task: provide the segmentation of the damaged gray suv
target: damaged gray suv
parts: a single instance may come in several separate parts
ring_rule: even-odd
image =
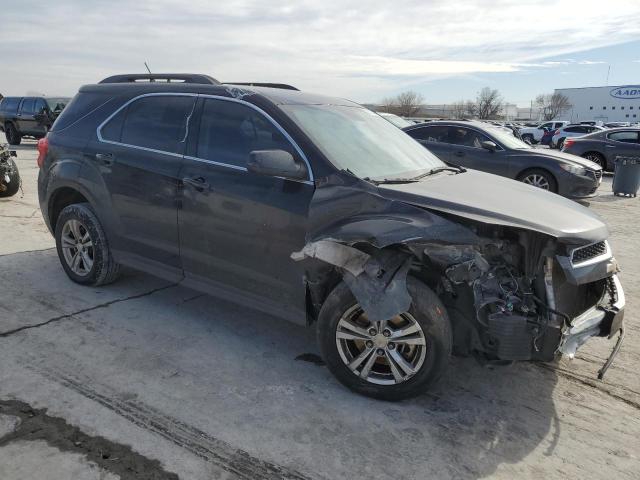
[[[393,401],[423,392],[445,372],[451,354],[474,355],[483,361],[552,361],[561,354],[572,356],[588,338],[620,336],[600,374],[610,365],[623,337],[624,296],[605,225],[592,211],[564,198],[509,179],[447,165],[385,119],[349,101],[303,93],[285,85],[225,84],[203,75],[119,75],[82,88],[39,144],[39,195],[42,214],[55,239],[62,268],[75,283],[98,286],[115,280],[123,264],[315,329],[324,361],[342,383],[359,393]]]

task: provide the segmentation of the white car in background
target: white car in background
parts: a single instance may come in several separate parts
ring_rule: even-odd
[[[553,129],[555,130],[563,127],[569,124],[569,121],[550,121],[540,124],[535,127],[524,127],[519,130],[522,140],[531,144],[538,143],[541,141],[545,131]]]
[[[605,130],[605,128],[596,125],[580,124],[570,124],[558,129],[555,131],[550,143],[550,147],[561,149],[566,138],[578,137],[599,131]]]

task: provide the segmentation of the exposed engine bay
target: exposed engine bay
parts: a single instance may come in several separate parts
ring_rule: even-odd
[[[601,379],[616,354],[623,336],[622,322],[624,296],[616,275],[618,268],[606,241],[576,246],[561,244],[548,235],[504,227],[477,225],[468,226],[477,236],[477,241],[464,244],[454,244],[422,239],[413,239],[403,243],[378,248],[366,242],[345,243],[334,239],[324,239],[307,244],[303,250],[292,255],[295,260],[314,258],[335,266],[368,316],[376,321],[390,318],[408,309],[411,301],[406,288],[406,278],[409,274],[421,279],[436,292],[446,307],[452,324],[455,353],[465,355],[473,354],[483,362],[521,361],[525,360],[550,361],[562,354],[573,357],[577,348],[593,336],[612,336],[620,331],[620,337],[608,361],[599,374]]]

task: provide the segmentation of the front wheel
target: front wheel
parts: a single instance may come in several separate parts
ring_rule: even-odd
[[[119,276],[119,265],[114,261],[103,229],[98,219],[88,203],[68,205],[61,212],[56,223],[55,236],[57,251],[62,266],[69,278],[78,284],[97,286],[113,282]]]
[[[532,169],[525,172],[519,176],[519,180],[527,184],[555,193],[557,192],[557,183],[554,177],[547,171],[540,169]]]
[[[355,392],[379,399],[396,401],[420,394],[441,377],[448,365],[452,347],[452,336],[450,323],[446,310],[434,292],[417,279],[409,277],[406,284],[413,301],[409,310],[385,321],[370,322],[345,283],[341,283],[332,291],[321,308],[317,326],[319,345],[324,359],[330,370],[340,382]]]

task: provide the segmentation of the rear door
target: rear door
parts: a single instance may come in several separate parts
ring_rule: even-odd
[[[638,156],[640,153],[639,132],[636,130],[623,130],[606,134],[607,140],[605,143],[605,152],[609,165],[613,165],[616,156],[621,155]]]
[[[416,140],[440,159],[445,162],[450,161],[451,157],[452,145],[448,142],[449,128],[450,127],[442,125],[435,125],[431,126],[422,126],[408,130],[406,133]]]
[[[305,322],[305,288],[301,266],[290,258],[291,253],[300,250],[305,244],[307,212],[315,188],[311,179],[300,181],[254,174],[246,169],[250,151],[279,149],[289,151],[298,162],[306,164],[299,150],[281,128],[261,111],[247,102],[222,98],[202,98],[199,107],[199,123],[191,129],[189,149],[180,174],[183,184],[179,220],[181,256],[187,284],[214,295],[235,300],[298,322]]]
[[[184,150],[188,118],[192,114],[196,99],[196,95],[160,94],[149,94],[134,99],[118,111],[99,128],[99,139],[89,145],[88,154],[91,163],[99,171],[110,198],[110,205],[104,205],[104,214],[112,218],[114,224],[112,230],[114,249],[122,261],[154,273],[165,278],[179,278],[181,274],[177,219],[177,201],[178,175]]]

